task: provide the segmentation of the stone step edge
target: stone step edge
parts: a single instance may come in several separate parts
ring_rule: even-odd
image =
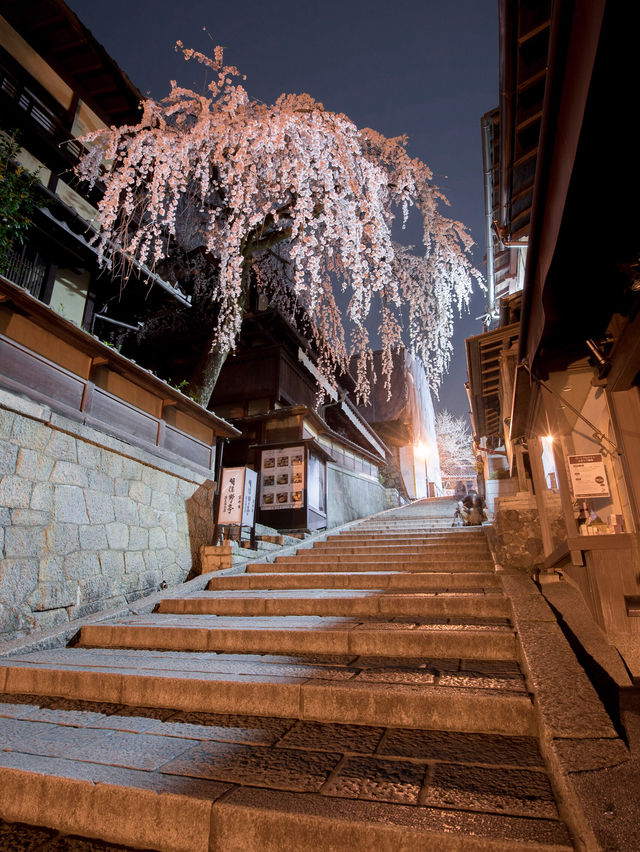
[[[276,590],[280,588],[321,589],[356,589],[379,588],[385,590],[420,591],[424,589],[447,589],[454,588],[461,590],[468,588],[501,588],[497,574],[484,572],[408,572],[400,571],[364,572],[279,572],[271,571],[226,575],[235,577],[226,589],[225,577],[212,576],[207,586],[207,590]],[[244,578],[237,584],[236,577]]]
[[[136,649],[141,650],[198,651],[262,654],[316,654],[413,657],[422,655],[440,658],[454,657],[472,660],[517,660],[517,644],[515,634],[507,630],[498,632],[474,630],[446,631],[425,629],[342,630],[286,629],[181,627],[116,625],[85,625],[80,634],[80,647]],[[2,672],[0,667],[0,685]]]
[[[417,688],[405,685],[363,682],[348,684],[342,682],[313,680],[296,683],[258,679],[251,681],[228,678],[183,678],[179,676],[78,669],[14,665],[5,670],[3,693],[11,694],[42,695],[96,702],[106,702],[130,707],[163,708],[185,711],[288,718],[325,723],[352,724],[516,736],[538,736],[537,719],[530,696],[525,693],[505,693],[441,686],[424,686]]]
[[[376,615],[388,617],[434,615],[461,617],[485,617],[508,618],[512,612],[508,599],[502,596],[466,595],[433,595],[420,597],[416,594],[397,594],[391,595],[343,597],[333,596],[325,598],[315,596],[301,597],[282,597],[265,595],[217,597],[215,590],[196,597],[166,599],[158,604],[157,612],[167,614],[203,614],[237,616],[280,616],[293,615],[352,616],[356,617]]]
[[[483,562],[479,564],[467,562],[460,567],[456,567],[458,563],[446,561],[423,562],[400,562],[396,563],[388,561],[368,562],[327,562],[322,560],[312,561],[297,561],[293,560],[289,562],[247,562],[246,567],[246,573],[321,573],[325,570],[329,573],[370,573],[377,570],[375,566],[383,566],[392,567],[395,571],[408,574],[415,573],[429,573],[429,566],[439,569],[436,573],[458,573],[463,575],[467,573],[482,573],[485,565],[484,572],[489,575],[494,574],[494,565],[492,561]]]
[[[297,793],[221,784],[220,794],[201,799],[182,792],[161,792],[111,780],[118,775],[110,766],[104,780],[87,780],[67,775],[46,773],[46,759],[42,766],[25,769],[11,767],[0,770],[6,782],[0,786],[0,816],[12,822],[22,822],[129,846],[153,848],[165,852],[202,852],[237,848],[238,838],[244,838],[244,852],[280,852],[284,848],[307,850],[321,848],[359,852],[430,848],[448,852],[559,852],[572,849],[562,823],[547,819],[536,820],[505,815],[410,806],[327,797],[312,793]],[[557,843],[516,836],[517,829],[525,826],[557,836]],[[429,819],[431,825],[414,825],[414,815]],[[454,824],[448,833],[440,826]]]

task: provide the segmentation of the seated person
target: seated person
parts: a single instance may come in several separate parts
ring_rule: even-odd
[[[458,505],[459,511],[465,525],[479,525],[487,518],[482,498],[476,495],[467,495]]]

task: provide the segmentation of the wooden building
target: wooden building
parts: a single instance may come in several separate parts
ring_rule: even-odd
[[[580,591],[594,620],[637,671],[640,634],[640,433],[640,226],[638,208],[640,177],[635,143],[628,127],[629,105],[640,87],[634,44],[640,16],[637,6],[599,0],[532,2],[500,0],[500,73],[499,162],[494,164],[499,176],[496,230],[506,249],[511,241],[526,241],[526,259],[519,320],[468,341],[470,390],[477,434],[506,444],[511,469],[523,492],[533,487],[543,548],[537,559],[538,570],[560,573]]]
[[[258,521],[280,529],[315,529],[333,526],[386,508],[387,493],[380,482],[379,472],[385,465],[390,451],[348,398],[354,384],[349,375],[342,375],[340,383],[326,384],[315,369],[312,347],[275,308],[259,310],[257,306],[245,317],[237,350],[225,363],[213,395],[212,408],[242,431],[242,437],[230,442],[225,450],[225,465],[249,465],[259,472]],[[319,387],[322,399],[318,405]]]
[[[169,457],[180,458],[209,472],[213,471],[216,437],[235,435],[234,429],[108,346],[115,329],[132,325],[131,315],[120,309],[123,320],[117,319],[118,309],[97,311],[117,299],[122,283],[98,267],[95,249],[91,246],[100,188],[87,192],[73,180],[72,171],[83,151],[78,135],[111,125],[138,121],[141,94],[62,0],[40,0],[27,4],[6,0],[0,19],[0,130],[19,133],[21,165],[38,175],[44,204],[35,211],[32,226],[23,244],[14,244],[0,272],[0,381],[5,388],[28,394],[59,411]],[[189,299],[173,286],[139,269],[127,287],[134,301],[147,294],[150,283],[154,285],[146,310],[166,303],[188,307]]]

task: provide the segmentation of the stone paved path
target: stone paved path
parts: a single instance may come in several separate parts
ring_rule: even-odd
[[[182,598],[175,589],[161,604],[158,613],[85,626],[75,646],[0,659],[0,816],[9,823],[25,822],[114,844],[175,852],[250,850],[557,850],[574,848],[539,746],[539,713],[521,667],[522,653],[514,627],[512,603],[493,564],[482,529],[450,529],[451,504],[428,501],[377,516],[292,556],[249,566],[245,574],[212,579],[208,591]],[[612,734],[599,716],[592,724],[602,738]]]

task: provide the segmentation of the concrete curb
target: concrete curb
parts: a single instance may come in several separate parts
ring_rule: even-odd
[[[596,692],[561,631],[554,614],[533,581],[520,571],[502,571],[500,576],[505,593],[511,599],[514,625],[518,635],[522,667],[535,698],[534,704],[538,722],[541,751],[549,767],[557,790],[560,814],[571,830],[576,848],[582,852],[598,852],[603,848],[598,838],[598,828],[591,803],[584,801],[584,790],[579,789],[574,780],[580,776],[626,763],[630,758],[627,748],[619,737]]]

